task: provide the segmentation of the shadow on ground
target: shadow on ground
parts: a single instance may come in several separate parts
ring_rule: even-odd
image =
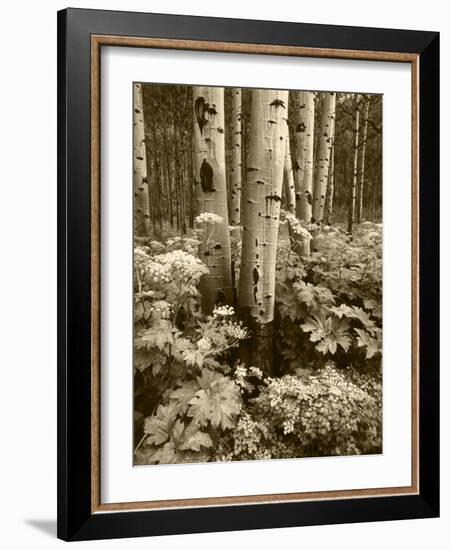
[[[39,530],[45,534],[56,538],[57,534],[57,523],[56,519],[26,519],[25,523]]]

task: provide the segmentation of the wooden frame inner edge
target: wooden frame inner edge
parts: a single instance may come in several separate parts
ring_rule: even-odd
[[[315,500],[332,500],[346,498],[382,497],[419,494],[419,254],[419,77],[419,54],[312,48],[288,46],[150,38],[104,35],[91,35],[91,165],[90,169],[91,179],[91,513],[214,506],[261,504],[281,502],[303,502]],[[410,486],[275,494],[198,498],[135,502],[101,503],[100,492],[100,183],[100,51],[102,46],[139,47],[271,55],[402,62],[411,64],[412,78],[412,112],[411,116],[412,128],[412,196],[412,391],[412,482]]]

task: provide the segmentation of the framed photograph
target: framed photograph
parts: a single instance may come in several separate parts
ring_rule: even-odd
[[[70,9],[58,13],[58,199],[59,203],[58,534],[64,541],[432,517],[439,515],[439,284],[439,34],[431,32]]]

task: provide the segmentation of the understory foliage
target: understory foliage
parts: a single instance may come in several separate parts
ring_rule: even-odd
[[[309,237],[314,236],[315,251],[308,257],[300,257],[287,230],[287,218],[282,215],[276,271],[275,359],[279,371],[265,377],[259,369],[242,363],[239,347],[249,338],[248,330],[237,317],[233,307],[217,304],[211,315],[202,314],[200,307],[199,281],[208,270],[196,254],[201,240],[207,238],[214,220],[200,219],[195,230],[183,237],[167,235],[160,240],[136,239],[134,254],[134,289],[135,465],[380,453],[382,446],[381,424],[382,276],[382,225],[366,222],[356,227],[353,237],[338,227],[303,227],[297,229]],[[240,247],[232,229],[232,260],[235,281],[239,278]]]
[[[310,367],[317,368],[332,360],[339,367],[353,366],[357,368],[376,371],[380,365],[382,344],[382,225],[364,221],[356,230],[352,238],[343,229],[328,226],[316,229],[315,244],[316,250],[300,262],[287,241],[281,243],[276,274],[276,301],[279,318],[278,329],[278,351],[291,370],[296,371]]]
[[[285,375],[280,378],[268,378],[263,381],[258,397],[250,400],[248,410],[243,409],[233,432],[229,432],[222,441],[217,452],[217,460],[289,458],[307,456],[350,455],[373,453],[381,449],[380,410],[381,401],[380,382],[348,369],[338,370],[330,363],[318,370],[298,376]]]

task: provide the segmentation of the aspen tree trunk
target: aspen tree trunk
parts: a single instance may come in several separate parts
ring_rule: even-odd
[[[206,212],[213,213],[222,218],[222,223],[208,224],[205,230],[204,239],[199,248],[199,256],[209,269],[209,274],[203,276],[200,283],[200,290],[202,298],[202,309],[209,314],[217,303],[233,304],[233,296],[231,266],[231,258],[227,198],[225,161],[224,118],[224,89],[217,87],[193,87],[194,132],[193,136],[194,158],[194,182],[195,204],[197,215]]]
[[[348,229],[348,233],[352,235],[355,218],[356,193],[357,187],[358,163],[359,141],[359,114],[360,116],[358,105],[358,95],[356,95],[354,101],[353,117],[354,127],[353,131],[354,135],[354,154],[353,173],[349,208]]]
[[[133,87],[133,123],[134,127],[133,136],[133,183],[135,204],[134,211],[134,231],[136,236],[148,236],[150,232],[150,223],[149,196],[147,174],[144,122],[142,92],[142,85],[136,82]]]
[[[334,116],[332,131],[332,138],[331,145],[329,166],[325,209],[324,220],[327,225],[331,225],[332,221],[334,192],[335,176],[334,172],[335,168],[335,160],[334,156],[335,148],[335,118]]]
[[[153,218],[155,218],[159,225],[160,236],[163,228],[164,206],[164,195],[160,177],[159,155],[157,142],[156,127],[155,121],[151,119],[150,129],[150,133],[148,129],[147,137],[152,139],[147,141],[150,147],[148,150],[150,150],[154,153],[150,156],[153,158],[147,158],[148,171],[153,175],[152,182],[150,181],[150,177],[148,177],[149,198],[149,204],[153,206],[155,211]]]
[[[292,162],[291,157],[289,134],[289,128],[287,122],[285,130],[285,146],[284,169],[284,179],[286,200],[287,206],[287,210],[294,215],[296,206],[295,191],[294,179]]]
[[[242,136],[241,119],[242,97],[240,88],[232,88],[232,143],[231,166],[231,226],[241,226],[241,201],[242,179],[241,161],[242,155]]]
[[[192,150],[193,152],[193,132],[191,126],[188,136],[188,166],[189,188],[189,223],[191,228],[195,227],[194,226],[194,210],[195,212],[194,203],[194,168]]]
[[[182,234],[186,236],[187,230],[187,225],[186,221],[187,215],[186,202],[186,178],[185,169],[183,161],[184,156],[182,153],[182,161],[180,169],[180,181],[182,196]]]
[[[184,220],[185,224],[184,229],[185,235],[187,232],[187,228],[190,223],[190,207],[189,184],[189,180],[187,155],[187,151],[185,145],[182,157],[182,177],[184,197]],[[188,226],[186,221],[188,218]]]
[[[167,191],[166,184],[164,177],[164,170],[162,162],[163,158],[161,154],[159,156],[159,178],[161,185],[163,201],[163,205],[164,221],[169,223],[169,207],[168,203],[169,199],[169,195]]]
[[[314,138],[314,120],[315,116],[314,97],[313,92],[298,92],[298,107],[296,131],[296,157],[294,165],[295,177],[296,203],[296,216],[301,220],[307,223],[311,223],[312,213],[313,164]]]
[[[170,226],[172,227],[174,226],[173,199],[173,188],[171,175],[170,170],[169,150],[167,132],[168,128],[165,125],[163,132],[163,144],[164,158],[163,162],[164,166],[164,177],[166,181],[167,186],[168,198],[168,211]]]
[[[179,139],[179,126],[173,106],[172,110],[173,145],[174,157],[174,174],[176,193],[177,215],[177,229],[186,234],[186,229],[183,211],[184,202],[183,197],[183,186],[181,170]]]
[[[275,292],[275,271],[280,209],[285,153],[286,120],[288,105],[288,91],[266,90],[252,90],[249,156],[243,202],[243,235],[239,290],[239,303],[241,316],[246,319],[252,335],[247,359],[249,363],[267,372],[271,370],[273,345],[272,340]]]
[[[367,133],[369,110],[370,103],[368,97],[365,100],[365,113],[363,123],[362,141],[361,148],[361,158],[359,178],[358,187],[358,191],[357,195],[358,199],[356,207],[356,220],[359,225],[362,221],[363,213],[363,196],[364,192],[365,170],[365,163],[366,147]]]
[[[324,221],[326,225],[331,225],[332,223],[333,207],[335,175],[334,174],[335,163],[334,154],[335,147],[334,144],[332,146],[330,163],[329,164],[329,169],[328,184],[326,196],[326,203]]]
[[[148,204],[149,214],[151,222],[151,231],[156,236],[156,225],[158,218],[158,212],[157,203],[155,199],[155,184],[152,183],[152,179],[150,175],[154,172],[152,165],[153,164],[153,160],[151,156],[147,154],[147,151],[152,151],[152,143],[146,125],[146,121],[144,118],[145,148],[146,172],[147,175],[146,180],[147,185],[146,185],[148,196],[147,202]]]
[[[379,173],[377,176],[373,176],[372,180],[371,181],[371,203],[370,216],[370,220],[374,222],[376,218],[376,210],[377,186],[381,186],[381,176]]]
[[[319,145],[315,161],[314,186],[313,194],[312,223],[319,224],[323,223],[326,191],[333,137],[333,133],[335,116],[336,93],[326,93],[325,95],[321,120]]]

